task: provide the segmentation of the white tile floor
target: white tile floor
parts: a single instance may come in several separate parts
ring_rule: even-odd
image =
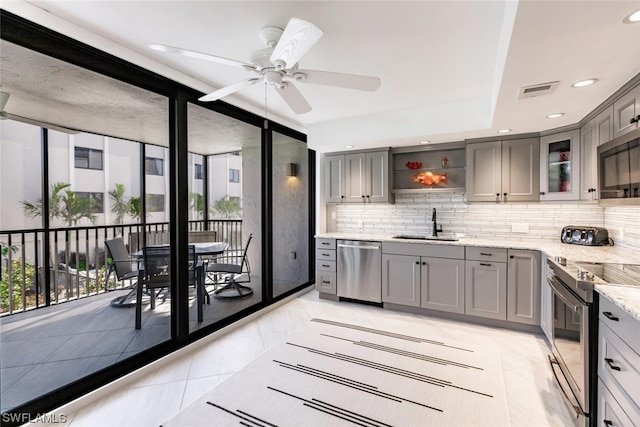
[[[330,302],[319,299],[315,291],[311,291],[161,368],[91,404],[71,414],[66,414],[67,424],[73,427],[90,426],[157,426],[221,382],[228,378],[307,321],[315,317],[369,325],[380,329],[400,324],[422,334],[468,343],[493,346],[500,354],[511,422],[511,426],[573,426],[572,419],[555,384],[546,358],[548,353],[544,338],[540,335],[488,327],[418,315],[396,312],[359,304]]]

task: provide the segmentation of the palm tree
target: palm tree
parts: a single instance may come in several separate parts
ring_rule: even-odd
[[[129,201],[125,200],[125,186],[120,183],[115,183],[115,189],[109,192],[109,196],[112,201],[111,212],[115,214],[115,218],[114,220],[115,224],[122,224],[125,216],[131,212],[130,199]]]
[[[203,218],[204,208],[205,210],[204,201],[204,196],[198,193],[193,192],[189,194],[190,203],[189,207],[194,210],[195,210],[198,216],[198,218]]]

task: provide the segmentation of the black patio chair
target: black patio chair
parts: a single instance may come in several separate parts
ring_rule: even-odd
[[[148,246],[143,249],[143,253],[144,267],[139,270],[136,301],[135,328],[141,330],[142,304],[142,296],[144,292],[148,293],[150,297],[150,309],[154,311],[155,307],[156,291],[160,292],[164,289],[170,288],[171,284],[171,248],[167,245],[160,246]],[[197,258],[194,245],[188,245],[189,265],[189,272],[188,285],[196,285],[197,298],[196,298],[198,322],[203,322],[203,292],[204,286],[202,261]],[[208,304],[210,302],[208,293],[206,297]]]
[[[105,291],[107,291],[109,279],[114,272],[118,281],[135,280],[138,278],[138,265],[139,259],[131,257],[126,247],[122,238],[115,238],[115,239],[104,241],[110,255],[111,263],[108,267],[105,278]],[[129,307],[136,304],[129,300],[135,292],[135,282],[130,285],[134,288],[126,295],[115,298],[111,301],[111,306],[122,307]]]
[[[234,299],[247,297],[254,293],[251,287],[240,284],[251,282],[250,270],[250,266],[247,255],[248,248],[252,238],[252,233],[248,239],[243,251],[239,254],[228,253],[216,259],[216,262],[210,262],[206,269],[207,273],[211,273],[218,278],[218,282],[222,280],[225,285],[217,289],[213,292],[216,299]],[[246,276],[245,280],[239,280],[242,276]]]

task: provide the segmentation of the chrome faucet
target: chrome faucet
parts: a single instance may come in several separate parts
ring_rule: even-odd
[[[442,226],[438,227],[437,222],[437,217],[436,208],[433,208],[432,214],[433,230],[432,235],[435,237],[437,237],[438,232],[442,232]]]

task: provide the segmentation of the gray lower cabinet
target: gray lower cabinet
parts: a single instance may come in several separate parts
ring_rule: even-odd
[[[516,250],[509,249],[508,254],[507,299],[507,321],[535,325],[540,325],[540,254],[538,251]]]
[[[503,262],[492,262],[467,260],[465,263],[465,314],[499,320],[507,320],[506,296],[507,290],[507,265]]]
[[[420,307],[443,311],[458,313],[465,313],[465,261],[457,259],[448,259],[421,257]]]
[[[316,290],[321,293],[336,295],[337,291],[336,256],[336,239],[316,238]]]
[[[382,301],[386,303],[391,303],[416,307],[420,307],[420,296],[421,258],[417,256],[386,254],[382,254]]]
[[[598,338],[598,376],[599,380],[598,395],[598,426],[640,426],[640,336],[637,332],[640,322],[611,301],[604,297],[600,297]]]

